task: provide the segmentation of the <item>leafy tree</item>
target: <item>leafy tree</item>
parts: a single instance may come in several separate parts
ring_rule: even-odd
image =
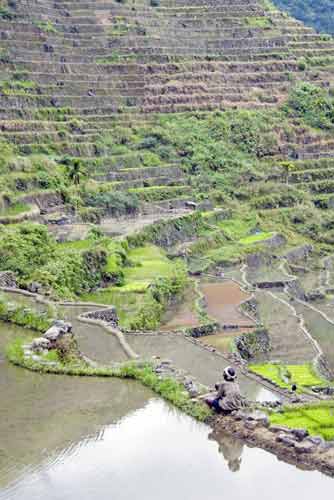
[[[333,0],[273,0],[274,3],[280,8],[287,11],[293,16],[307,24],[314,27],[318,31],[331,34],[334,34],[334,4]]]

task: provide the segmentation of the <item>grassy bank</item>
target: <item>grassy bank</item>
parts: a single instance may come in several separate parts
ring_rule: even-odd
[[[12,323],[21,327],[29,329],[40,332],[44,332],[51,326],[52,322],[51,311],[48,311],[44,313],[40,313],[33,310],[25,306],[16,303],[11,301],[7,301],[4,297],[0,295],[0,320]]]
[[[205,404],[192,400],[182,385],[170,377],[162,378],[154,372],[154,367],[149,363],[127,363],[114,367],[92,367],[80,360],[64,364],[59,361],[51,365],[40,363],[29,358],[24,358],[23,344],[27,342],[27,339],[17,339],[8,345],[6,352],[9,361],[18,366],[41,373],[45,373],[76,376],[116,377],[137,380],[151,389],[160,396],[184,412],[200,421],[205,421],[212,413]],[[52,362],[58,358],[53,357]]]

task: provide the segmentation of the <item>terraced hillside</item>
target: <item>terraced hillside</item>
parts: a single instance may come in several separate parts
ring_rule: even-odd
[[[187,295],[188,302],[179,313],[193,325],[209,322],[210,303],[203,306],[197,282],[188,280],[190,275],[223,273],[252,289],[275,288],[273,295],[258,293],[260,321],[267,321],[273,340],[273,353],[286,363],[312,360],[315,353],[312,341],[304,342],[305,327],[299,324],[299,309],[288,303],[290,299],[317,295],[320,286],[314,283],[307,289],[298,273],[316,270],[327,276],[323,258],[330,262],[334,237],[334,138],[334,39],[317,33],[273,7],[269,2],[257,0],[186,1],[182,0],[43,1],[0,0],[0,117],[1,137],[0,170],[0,271],[11,271],[19,286],[60,298],[110,303],[117,306],[122,327],[129,329],[158,329],[173,298]],[[280,325],[267,319],[273,302],[287,317],[287,329],[297,335],[288,343],[280,337]],[[320,288],[333,300],[330,285]],[[223,317],[220,327],[229,326]]]
[[[190,197],[189,183],[182,167],[182,155],[165,151],[165,158],[158,159],[147,152],[148,143],[141,144],[142,154],[128,151],[124,146],[131,142],[131,133],[115,130],[115,126],[136,126],[156,119],[157,114],[242,108],[263,110],[275,108],[286,100],[289,90],[298,80],[309,81],[328,88],[333,80],[334,42],[276,10],[267,2],[244,0],[211,2],[157,1],[142,0],[118,2],[20,1],[2,0],[0,15],[1,48],[0,69],[1,104],[0,111],[2,138],[15,146],[14,154],[30,155],[43,154],[72,170],[73,179],[82,164],[89,176],[97,181],[108,181],[114,190],[130,189],[143,201],[159,201]],[[42,166],[21,166],[2,183],[2,191],[15,192],[13,207],[4,200],[6,216],[15,217],[27,209],[33,219],[40,208],[43,212],[63,205],[64,197],[52,196],[55,187],[59,189],[63,172],[55,163]],[[315,156],[331,152],[332,144],[295,127],[296,142],[307,141],[308,145],[300,145],[304,155]],[[279,151],[290,155],[291,147],[284,139]],[[44,195],[38,196],[41,190],[48,190]],[[30,194],[19,197],[22,191]]]

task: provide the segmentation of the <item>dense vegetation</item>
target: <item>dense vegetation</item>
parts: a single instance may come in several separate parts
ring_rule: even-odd
[[[333,0],[273,0],[278,7],[287,11],[296,18],[313,27],[318,31],[327,33],[334,34],[334,5]]]

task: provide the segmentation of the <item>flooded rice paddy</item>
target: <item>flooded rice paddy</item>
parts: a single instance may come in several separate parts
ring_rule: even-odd
[[[288,499],[296,490],[306,500],[311,500],[315,492],[328,496],[333,484],[332,479],[315,472],[305,472],[277,460],[274,456],[260,450],[248,448],[240,441],[225,435],[213,436],[209,428],[180,413],[136,384],[122,381],[91,381],[58,377],[41,377],[25,373],[30,382],[25,384],[26,397],[16,402],[14,419],[10,410],[14,411],[9,393],[4,403],[9,402],[10,421],[2,417],[0,423],[1,451],[0,470],[0,500],[86,500],[97,499],[138,500],[196,500],[229,498],[233,500],[267,500],[269,491],[271,500],[279,500],[284,496]],[[13,373],[15,379],[21,376]]]
[[[240,289],[240,286],[236,283],[232,281],[222,281],[224,282],[203,283],[200,285],[200,289],[203,295],[208,315],[221,323],[225,325],[237,325],[242,327],[254,324],[255,323],[239,311],[240,304],[250,298],[250,295]]]
[[[332,479],[317,473],[303,471],[279,461],[273,456],[261,450],[248,448],[241,441],[225,435],[213,435],[209,427],[196,422],[159,399],[153,393],[136,382],[113,379],[102,379],[41,375],[9,365],[5,358],[4,349],[9,340],[26,333],[20,328],[0,323],[0,500],[68,500],[79,499],[160,500],[220,500],[225,497],[234,500],[259,500],[288,498],[297,491],[306,500],[313,499],[315,492],[328,496],[333,484]],[[138,353],[147,356],[156,355],[173,360],[176,365],[192,374],[205,384],[212,384],[220,379],[227,362],[217,354],[206,350],[179,335],[129,335],[130,344]],[[80,347],[89,355],[105,362],[117,359],[121,360],[124,355],[115,338],[107,334],[103,330],[77,321],[76,316],[84,311],[77,307],[67,307],[63,309],[65,317],[71,320],[79,339]],[[258,384],[240,375],[242,390],[250,398],[260,400],[275,399],[274,395]],[[20,298],[28,304],[31,299]]]

